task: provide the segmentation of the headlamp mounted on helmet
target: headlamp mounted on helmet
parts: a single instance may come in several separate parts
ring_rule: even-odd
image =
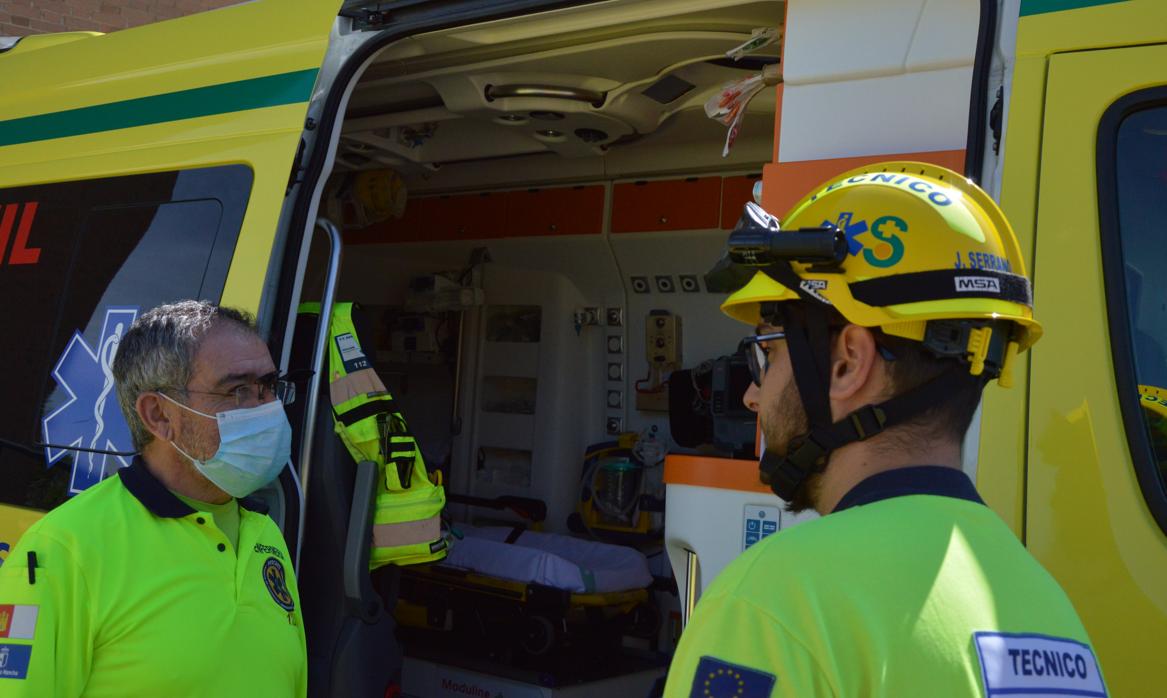
[[[794,261],[837,268],[847,257],[848,246],[845,234],[834,225],[793,230],[782,230],[779,221],[753,202],[747,202],[742,215],[727,242],[728,258],[737,264],[749,267],[767,267],[779,262]]]

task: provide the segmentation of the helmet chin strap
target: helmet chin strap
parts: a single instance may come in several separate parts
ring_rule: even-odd
[[[925,383],[882,403],[859,408],[836,422],[832,420],[829,398],[830,376],[830,326],[831,306],[800,289],[800,279],[787,262],[767,267],[765,272],[788,289],[797,290],[803,302],[780,302],[782,324],[790,354],[792,372],[808,421],[809,431],[790,440],[785,458],[769,449],[764,452],[760,462],[761,479],[782,499],[790,501],[809,476],[825,470],[831,452],[848,444],[868,439],[891,427],[901,424],[949,398],[953,393],[970,384],[984,385],[988,377],[972,376],[965,367],[955,362],[953,367]]]

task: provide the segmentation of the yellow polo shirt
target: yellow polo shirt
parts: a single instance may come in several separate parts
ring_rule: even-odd
[[[194,509],[171,494],[138,459],[132,465],[47,514],[26,532],[0,570],[0,619],[8,619],[0,633],[0,696],[52,697],[199,696],[306,696],[307,672],[305,638],[292,564],[281,533],[270,517],[247,508],[249,502],[241,500],[237,547],[233,546],[208,513]]]
[[[722,571],[703,596],[683,634],[670,669],[664,698],[991,698],[1012,696],[1106,698],[1108,691],[1087,634],[1065,593],[992,510],[983,504],[967,476],[952,468],[920,465],[870,476],[846,495],[832,514],[773,535],[749,549]]]

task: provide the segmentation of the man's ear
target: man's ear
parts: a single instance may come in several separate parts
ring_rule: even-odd
[[[157,439],[164,441],[172,441],[174,434],[174,426],[165,409],[165,400],[155,392],[140,393],[134,405],[139,418],[150,433]]]
[[[867,328],[848,323],[839,333],[832,345],[830,392],[831,399],[844,402],[853,401],[863,404],[873,402],[878,396],[883,387],[876,378],[882,374],[876,370],[878,351],[873,332]]]

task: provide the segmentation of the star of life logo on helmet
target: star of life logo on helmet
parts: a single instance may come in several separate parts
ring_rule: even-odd
[[[867,220],[854,220],[854,211],[842,211],[834,222],[824,220],[822,224],[825,228],[832,225],[842,231],[847,241],[848,254],[853,257],[861,255],[866,263],[874,267],[885,268],[894,266],[902,260],[905,252],[905,245],[900,235],[908,232],[908,223],[901,217],[890,215],[879,216],[869,223]],[[864,240],[858,239],[864,235]]]
[[[997,294],[1001,293],[1000,283],[998,279],[992,277],[974,276],[959,276],[955,278],[955,291],[960,292],[993,293]]]

